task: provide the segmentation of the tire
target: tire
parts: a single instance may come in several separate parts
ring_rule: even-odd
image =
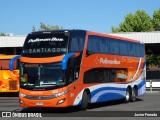
[[[129,101],[134,102],[136,101],[137,93],[137,89],[135,87],[132,92],[131,100]]]
[[[87,109],[89,102],[89,96],[85,90],[83,93],[82,99],[81,110],[87,110]]]
[[[125,99],[125,103],[128,103],[130,100],[130,92],[129,88],[127,88],[126,93]]]

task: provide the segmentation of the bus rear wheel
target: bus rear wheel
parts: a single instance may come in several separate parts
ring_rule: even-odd
[[[137,89],[135,88],[133,88],[131,99],[131,100],[129,101],[134,102],[136,101],[137,93]]]
[[[82,99],[81,110],[86,110],[88,106],[89,102],[89,96],[85,90],[83,93]]]

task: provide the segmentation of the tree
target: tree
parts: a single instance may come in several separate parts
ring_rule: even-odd
[[[119,26],[119,28],[115,27],[112,27],[112,32],[122,32],[120,31],[127,32],[133,32],[134,30],[134,25],[135,27],[134,22],[134,15],[133,17],[132,13],[129,13],[126,17],[125,15],[125,20],[122,24],[122,21]]]
[[[146,57],[146,61],[147,61],[146,65],[147,69],[148,69],[153,66],[160,68],[160,55],[151,53],[152,54],[147,54]]]
[[[58,30],[63,29],[63,27],[58,25],[47,25],[41,22],[40,24],[40,28],[38,30],[42,31],[43,30]],[[32,30],[32,32],[36,31],[36,29],[33,25]]]
[[[124,22],[121,22],[119,25],[119,27],[114,27],[113,25],[112,30],[113,33],[118,32],[140,32],[149,31],[153,31],[153,24],[152,19],[143,9],[142,11],[138,10],[137,10],[135,14],[130,13],[126,16],[125,17]]]
[[[159,9],[154,11],[153,16],[153,20],[154,30],[156,31],[160,31],[160,7]]]
[[[0,36],[6,36],[6,34],[4,33],[0,33]]]
[[[57,30],[62,29],[62,26],[54,25],[45,25],[45,24],[41,22],[40,25],[40,29],[38,30]]]
[[[34,26],[32,28],[32,32],[35,32],[36,30]]]

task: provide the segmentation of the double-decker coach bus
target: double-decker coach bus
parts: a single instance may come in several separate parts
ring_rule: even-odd
[[[43,31],[33,32],[28,35],[25,40],[22,53],[20,59],[20,90],[19,94],[20,104],[21,107],[64,107],[71,106],[80,105],[82,110],[86,110],[89,103],[94,103],[107,101],[121,99],[125,99],[126,102],[131,101],[135,101],[137,96],[143,95],[146,89],[145,86],[146,83],[145,78],[145,58],[144,45],[138,41],[125,38],[118,37],[110,35],[93,32],[82,30],[58,30],[54,31]]]
[[[18,64],[18,60],[14,61],[13,64],[13,71],[11,72],[9,67],[9,63],[12,58],[16,56],[14,55],[0,55],[0,93],[5,92],[18,92],[19,90],[19,75]]]

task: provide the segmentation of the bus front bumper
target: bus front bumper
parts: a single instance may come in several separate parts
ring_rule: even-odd
[[[23,107],[67,107],[68,105],[68,100],[66,96],[66,95],[63,96],[51,99],[44,100],[40,99],[40,98],[36,100],[37,99],[29,99],[21,97],[19,97],[20,106]]]
[[[23,107],[64,107],[68,106],[68,94],[69,90],[64,90],[66,91],[62,91],[55,94],[49,95],[42,95],[44,94],[38,95],[27,95],[23,93],[20,90],[19,94],[19,98],[20,106]]]

